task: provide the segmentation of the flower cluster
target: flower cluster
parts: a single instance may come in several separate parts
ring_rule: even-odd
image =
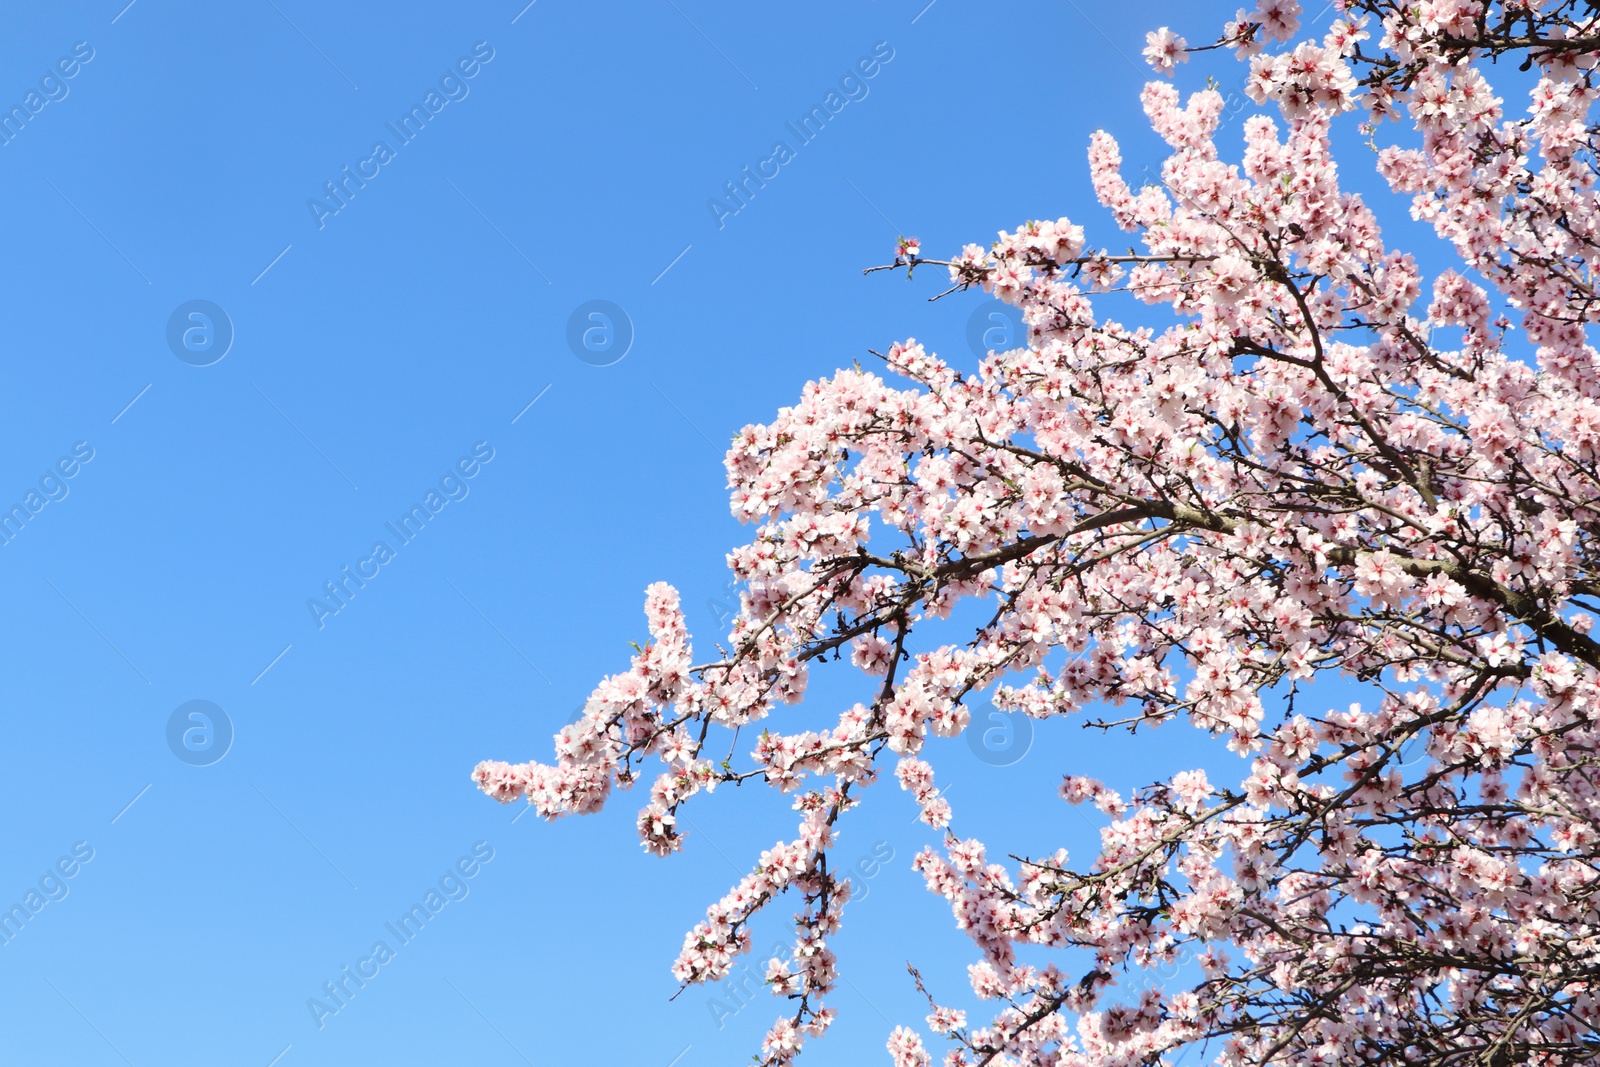
[[[944,261],[903,238],[891,267],[945,266],[955,290],[982,289],[1022,311],[1027,342],[962,370],[910,338],[887,349],[881,373],[855,368],[812,383],[769,423],[743,428],[725,458],[732,512],[754,531],[728,558],[741,603],[717,652],[695,663],[675,592],[658,584],[645,597],[650,641],[556,738],[554,764],[480,763],[473,780],[499,801],[525,799],[547,817],[592,811],[660,761],[638,824],[644,848],[665,855],[683,847],[678,809],[716,786],[761,781],[792,797],[796,823],[687,935],[673,973],[684,983],[719,980],[752,942],[750,925],[781,896],[798,900],[792,952],[766,963],[770,990],[787,1005],[762,1045],[762,1063],[786,1064],[832,1021],[836,934],[852,889],[833,853],[883,762],[941,839],[913,864],[975,947],[969,988],[997,1009],[982,1023],[930,996],[928,1023],[950,1067],[1134,1067],[1201,1046],[1216,1064],[1542,1065],[1600,1063],[1600,644],[1589,635],[1600,606],[1600,366],[1586,330],[1600,321],[1600,200],[1595,181],[1600,11],[1574,0],[1346,0],[1321,39],[1301,40],[1297,0],[1263,0],[1228,23],[1217,43],[1249,64],[1250,116],[1236,163],[1217,146],[1222,97],[1157,81],[1143,90],[1145,115],[1170,150],[1156,185],[1129,186],[1114,138],[1094,135],[1088,166],[1097,199],[1143,247],[1123,255],[1090,248],[1071,220],[1033,221]],[[1125,794],[1067,766],[1060,799],[1093,806],[1104,825],[1097,854],[1075,864],[1064,850],[1006,864],[956,826],[927,741],[964,733],[977,698],[1042,721],[1087,715],[1104,728],[1184,722],[1240,761],[1236,786],[1191,769]],[[1377,171],[1456,261],[1429,279],[1416,256],[1386,244],[1374,210],[1340,184],[1332,133],[1350,111],[1408,122],[1416,134],[1377,149]],[[861,685],[832,728],[786,729],[785,716],[825,660]],[[1525,60],[1528,108],[1514,119],[1486,75],[1501,58]],[[1306,687],[1341,676],[1371,691],[1359,705],[1317,711]],[[1110,315],[1112,290],[1172,314],[1167,329],[1128,326]],[[934,1056],[915,1029],[898,1027],[887,1042],[895,1067],[928,1067]],[[1160,29],[1145,54],[1166,75],[1194,49]],[[951,636],[957,606],[986,599],[978,626]],[[1138,988],[1139,971],[1170,978]]]

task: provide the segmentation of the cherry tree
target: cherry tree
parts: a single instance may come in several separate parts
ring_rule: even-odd
[[[741,606],[717,651],[695,658],[675,590],[657,583],[645,595],[650,644],[593,692],[582,718],[556,735],[554,763],[481,763],[473,779],[501,802],[524,798],[546,817],[588,812],[652,772],[638,827],[646,849],[664,856],[683,846],[676,813],[697,794],[756,779],[792,795],[797,822],[687,934],[673,974],[684,983],[719,981],[751,946],[756,915],[786,896],[799,907],[792,952],[765,964],[780,1015],[762,1046],[762,1063],[786,1064],[832,1021],[837,959],[830,947],[852,893],[832,847],[885,768],[945,841],[913,862],[975,947],[969,986],[995,1009],[974,1020],[938,998],[952,983],[928,976],[929,1015],[887,1039],[895,1066],[1006,1064],[1076,1067],[1169,1063],[1183,1052],[1214,1064],[1600,1064],[1600,645],[1589,634],[1600,605],[1600,365],[1585,330],[1600,317],[1595,65],[1600,56],[1600,4],[1573,0],[1342,0],[1325,32],[1303,39],[1296,0],[1263,0],[1201,48],[1164,29],[1149,35],[1146,57],[1163,74],[1199,51],[1230,50],[1250,66],[1242,159],[1227,161],[1216,141],[1224,97],[1155,81],[1142,91],[1149,123],[1170,148],[1157,185],[1129,186],[1113,138],[1095,134],[1088,158],[1097,199],[1142,246],[1124,255],[1091,248],[1072,221],[1034,222],[942,261],[903,239],[892,269],[947,268],[954,291],[979,288],[1021,309],[1029,339],[964,373],[910,339],[887,350],[882,374],[856,368],[807,385],[798,403],[739,433],[726,458],[733,512],[756,532],[729,556]],[[1067,766],[1060,799],[1102,812],[1099,855],[1075,859],[1062,850],[1002,864],[961,829],[924,745],[966,730],[975,700],[1042,720],[1097,716],[1102,726],[1142,729],[1180,718],[1235,754],[1237,783],[1190,769],[1125,796]],[[1360,127],[1381,178],[1438,237],[1427,279],[1412,254],[1387,246],[1369,204],[1341,187],[1331,145],[1341,126]],[[801,702],[811,670],[842,656],[866,678],[832,730],[783,732],[784,706]],[[1338,710],[1314,703],[1320,678],[1354,680],[1374,699]],[[1182,956],[1199,961],[1191,982],[1141,988],[1135,979]],[[1129,297],[1171,311],[1164,330],[1115,321]]]

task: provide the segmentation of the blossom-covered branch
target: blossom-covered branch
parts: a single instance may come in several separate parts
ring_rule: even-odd
[[[656,584],[645,598],[651,640],[556,738],[556,763],[480,763],[474,779],[499,800],[526,799],[547,817],[591,811],[660,761],[638,824],[646,848],[664,856],[683,846],[676,813],[697,794],[759,778],[794,797],[797,822],[689,932],[673,973],[684,983],[719,980],[751,945],[750,923],[785,893],[798,895],[793,952],[767,963],[771,989],[788,1003],[763,1045],[763,1063],[785,1064],[832,1020],[836,933],[852,892],[831,854],[851,812],[887,765],[944,840],[914,862],[979,954],[969,982],[997,1011],[981,1025],[939,1000],[942,980],[917,977],[950,1066],[1131,1067],[1195,1046],[1218,1065],[1394,1063],[1449,1067],[1600,1063],[1600,644],[1590,634],[1600,606],[1600,369],[1586,329],[1599,318],[1600,215],[1593,73],[1600,52],[1600,7],[1590,3],[1348,0],[1321,40],[1301,41],[1295,0],[1264,0],[1225,27],[1215,46],[1249,60],[1251,98],[1278,113],[1248,118],[1239,162],[1222,158],[1219,93],[1146,86],[1144,112],[1171,150],[1157,185],[1129,186],[1114,139],[1096,133],[1088,157],[1097,199],[1142,248],[1093,251],[1076,223],[1037,221],[940,261],[903,238],[888,269],[932,267],[1021,309],[1028,342],[963,372],[910,339],[887,350],[882,375],[857,368],[807,385],[797,404],[739,432],[726,458],[732,509],[755,533],[728,556],[742,599],[723,648],[696,664],[675,591]],[[960,828],[925,744],[964,732],[977,698],[1007,711],[1140,729],[1182,719],[1238,756],[1239,783],[1219,786],[1195,768],[1123,796],[1079,768],[1063,768],[1062,800],[1095,805],[1107,820],[1098,855],[996,858]],[[1335,122],[1404,119],[1420,136],[1376,151],[1377,170],[1457,262],[1426,281],[1413,254],[1387,246],[1369,204],[1341,186],[1331,144]],[[785,707],[802,701],[810,672],[843,655],[867,679],[832,729],[784,731]],[[1529,108],[1513,119],[1483,69],[1508,56],[1525,65]],[[1183,987],[1122,991],[1128,975],[1185,958],[1197,969]],[[1363,682],[1371,702],[1313,711],[1320,678]],[[1112,290],[1171,313],[1165,330],[1118,321]],[[1169,73],[1195,49],[1167,29],[1151,34],[1146,57]],[[922,1036],[905,1026],[888,1039],[896,1067],[930,1063]],[[982,623],[956,632],[951,612],[964,599],[988,601]]]

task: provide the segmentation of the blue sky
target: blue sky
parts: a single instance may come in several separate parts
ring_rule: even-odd
[[[97,2],[7,4],[0,40],[0,106],[23,108],[0,147],[7,236],[0,254],[0,503],[39,506],[0,549],[0,651],[7,680],[0,764],[0,904],[43,902],[0,948],[0,1024],[7,1062],[99,1065],[606,1062],[692,1067],[745,1059],[781,1005],[764,995],[748,1008],[718,989],[674,993],[668,967],[685,932],[761,850],[794,829],[781,797],[731,789],[693,806],[689,852],[666,862],[641,854],[626,794],[601,816],[546,825],[476,794],[467,775],[478,759],[548,757],[550,736],[643,634],[642,590],[662,578],[682,589],[694,633],[720,636],[725,552],[746,533],[728,516],[720,457],[730,435],[797,397],[804,382],[910,335],[970,366],[991,306],[973,294],[928,304],[939,278],[861,277],[906,232],[940,255],[1034,217],[1072,216],[1097,244],[1125,244],[1090,196],[1084,149],[1097,126],[1119,134],[1132,174],[1162,158],[1137,106],[1143,32],[1167,21],[1198,40],[1231,16],[1234,4],[1097,5],[904,0],[770,7],[699,0],[354,5]],[[846,829],[841,855],[873,873],[841,936],[840,1022],[809,1063],[875,1062],[890,1027],[925,1013],[903,968],[914,961],[947,1000],[963,1003],[970,949],[908,864],[933,835],[890,781]],[[1123,788],[1218,755],[1182,726],[1131,743],[1051,723],[1013,765],[981,760],[959,740],[936,752],[960,820],[1010,852],[1092,847],[1092,821],[1052,799],[1062,772],[1096,773]],[[306,1004],[349,966],[378,969],[336,1014],[317,1019]],[[820,679],[801,722],[861,698],[842,680]],[[408,943],[388,930],[432,889],[446,903]],[[389,530],[433,491],[444,505],[407,544]],[[791,128],[833,91],[847,102],[808,142]],[[735,214],[724,190],[750,167],[769,176]],[[1231,90],[1243,70],[1221,61],[1180,71],[1189,90],[1212,68]],[[177,752],[225,718],[227,751]],[[792,907],[781,902],[758,934],[763,946],[783,936]],[[342,607],[323,592],[350,572],[368,576]]]

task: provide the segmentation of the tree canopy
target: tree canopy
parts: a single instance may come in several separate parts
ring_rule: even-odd
[[[684,983],[717,981],[752,944],[751,920],[785,894],[801,904],[792,951],[765,969],[781,1010],[759,1058],[785,1065],[832,1021],[833,950],[852,889],[832,851],[839,824],[887,769],[946,841],[913,861],[975,946],[971,988],[995,1007],[984,1020],[940,1004],[888,1037],[895,1066],[1000,1064],[1065,1067],[1154,1064],[1192,1045],[1214,1064],[1550,1065],[1600,1062],[1600,645],[1590,634],[1600,601],[1600,368],[1586,329],[1600,316],[1595,84],[1600,4],[1570,0],[1345,0],[1325,34],[1302,38],[1296,0],[1263,0],[1204,47],[1237,53],[1256,104],[1237,163],[1218,153],[1222,93],[1148,84],[1143,109],[1170,151],[1156,185],[1130,186],[1113,137],[1095,134],[1088,159],[1097,198],[1142,247],[1125,255],[1091,247],[1071,220],[1033,221],[941,261],[902,239],[893,269],[947,269],[953,289],[980,288],[1021,309],[1029,338],[964,373],[911,339],[887,349],[882,373],[856,368],[807,384],[798,403],[739,433],[726,457],[732,509],[755,533],[729,555],[741,606],[716,653],[694,657],[675,590],[654,584],[645,601],[651,641],[557,737],[554,763],[480,763],[473,776],[484,792],[552,817],[598,810],[613,789],[653,774],[637,826],[646,849],[666,856],[682,844],[676,813],[698,793],[757,778],[793,796],[798,823],[688,932],[673,972]],[[1043,721],[1117,709],[1127,728],[1184,718],[1241,757],[1239,782],[1187,770],[1124,797],[1093,778],[1066,776],[1060,797],[1105,813],[1100,854],[1075,860],[1063,850],[1002,864],[961,830],[924,743],[965,731],[978,696]],[[1435,232],[1451,266],[1426,279],[1414,253],[1387,245],[1370,205],[1342,187],[1332,145],[1337,123],[1360,124],[1382,177]],[[801,702],[814,666],[838,653],[865,677],[830,730],[784,732],[784,706]],[[1130,992],[1123,976],[1182,954],[1198,955],[1198,983]],[[957,643],[916,639],[965,600],[983,601],[984,621]],[[1380,699],[1340,710],[1314,704],[1321,678],[1360,679]],[[1113,292],[1171,311],[1166,329],[1120,324],[1105,309]],[[1165,74],[1198,50],[1165,28],[1150,34],[1146,58]],[[1043,965],[1018,959],[1026,945],[1086,950]]]

